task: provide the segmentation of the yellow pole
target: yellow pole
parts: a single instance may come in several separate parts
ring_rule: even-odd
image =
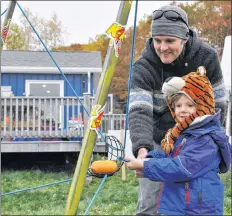
[[[116,21],[111,27],[108,32],[109,34],[111,33],[116,40],[111,39],[109,45],[106,56],[97,91],[96,95],[96,99],[95,101],[96,105],[100,105],[101,108],[104,107],[107,97],[114,72],[118,58],[118,54],[120,50],[116,45],[121,44],[121,37],[115,37],[118,35],[113,35],[115,29],[117,34],[119,30],[124,30],[119,26],[124,26],[127,24],[128,18],[130,12],[132,1],[121,1]],[[85,133],[82,143],[82,147],[79,156],[71,185],[69,193],[65,210],[65,215],[76,215],[77,211],[85,181],[95,142],[97,135],[95,131],[91,129],[91,122],[89,122],[88,126]]]

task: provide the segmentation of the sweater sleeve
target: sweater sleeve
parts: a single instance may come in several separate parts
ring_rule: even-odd
[[[133,68],[133,74],[131,82],[130,100],[129,113],[129,124],[130,136],[132,143],[132,148],[133,154],[137,157],[138,150],[143,147],[148,149],[149,151],[153,149],[153,93],[151,85],[149,79],[147,75],[148,74],[145,68],[136,66],[136,62]]]

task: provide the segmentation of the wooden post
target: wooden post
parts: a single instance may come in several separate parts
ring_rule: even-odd
[[[232,135],[231,132],[231,108],[232,98],[232,94],[230,90],[228,90],[229,99],[227,109],[227,115],[225,125],[226,130],[226,134],[230,137]]]
[[[86,92],[87,93],[83,93],[84,102],[83,106],[84,104],[84,106],[88,111],[90,114],[90,93]],[[84,113],[84,123],[83,121],[84,125],[84,130],[86,130],[88,125],[89,117],[87,113],[85,111]]]
[[[88,114],[92,114],[90,112],[91,109],[90,108],[90,93],[88,92],[84,93],[83,92],[84,106],[87,110],[90,113]],[[84,131],[87,130],[89,120],[90,116],[88,116],[88,115],[85,111],[84,113],[84,117],[83,121],[84,125]],[[92,176],[87,176],[86,179],[85,184],[89,185],[88,184],[92,181]],[[90,167],[93,160],[93,153],[91,156],[91,159],[89,163],[89,167]]]
[[[126,179],[126,168],[124,163],[121,168],[122,172],[122,180],[125,181]],[[123,148],[124,146],[124,129],[121,129],[121,140],[120,140],[122,144]]]

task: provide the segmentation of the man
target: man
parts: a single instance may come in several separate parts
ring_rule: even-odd
[[[134,156],[140,159],[144,158],[149,150],[160,149],[160,143],[168,129],[174,126],[175,123],[167,106],[161,90],[162,85],[167,78],[175,76],[183,76],[191,72],[196,71],[199,66],[205,66],[208,77],[213,86],[215,96],[216,106],[222,109],[222,122],[225,115],[226,95],[222,73],[217,53],[214,49],[197,38],[196,32],[189,28],[187,15],[184,10],[176,6],[162,6],[160,9],[153,12],[152,16],[151,31],[152,37],[147,41],[146,46],[140,58],[133,64],[133,72],[131,84],[130,104],[129,113],[129,124],[130,136],[132,143],[132,148]],[[156,215],[156,204],[161,184],[160,182],[153,182],[144,178],[139,178],[139,196],[137,206],[136,215]]]

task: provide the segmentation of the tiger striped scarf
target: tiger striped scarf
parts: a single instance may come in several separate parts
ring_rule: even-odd
[[[166,101],[173,117],[177,124],[173,128],[169,129],[164,138],[161,142],[161,146],[168,155],[174,148],[174,144],[177,139],[182,131],[189,127],[189,125],[193,122],[196,117],[207,115],[215,113],[215,106],[214,95],[212,87],[210,82],[207,77],[205,68],[202,66],[197,69],[197,72],[192,72],[185,76],[181,77],[174,77],[163,84],[162,90],[166,98]],[[195,102],[197,110],[192,114],[186,117],[184,120],[180,121],[177,119],[173,108],[171,103],[171,99],[178,93],[182,93],[186,94]]]

